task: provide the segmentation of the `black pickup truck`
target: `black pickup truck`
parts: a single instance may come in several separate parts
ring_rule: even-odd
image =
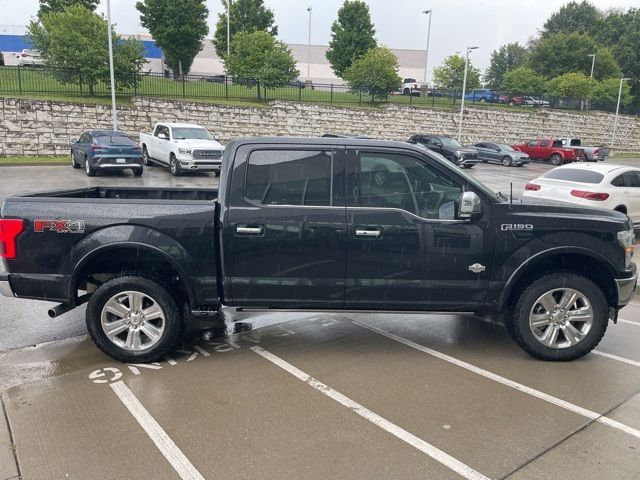
[[[88,300],[86,321],[89,332],[98,347],[115,359],[140,362],[157,360],[174,348],[189,317],[214,313],[222,306],[268,309],[403,311],[502,312],[512,338],[528,353],[543,360],[572,360],[593,350],[618,312],[633,296],[638,276],[632,258],[635,240],[629,219],[621,213],[599,209],[529,201],[514,201],[494,192],[420,145],[359,139],[254,138],[232,142],[225,151],[219,189],[139,189],[98,187],[7,197],[1,209],[0,238],[6,271],[0,274],[0,290],[10,296],[59,302],[49,313],[56,316]]]

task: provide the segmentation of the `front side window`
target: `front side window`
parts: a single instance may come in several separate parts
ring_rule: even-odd
[[[526,144],[530,147],[534,147],[537,146],[537,141],[535,140],[531,140],[533,141],[530,141]]]
[[[447,175],[434,167],[411,156],[395,154],[359,152],[355,177],[350,180],[349,189],[352,193],[351,206],[371,208],[398,208],[427,219],[454,220],[463,187]]]
[[[249,157],[246,176],[245,197],[253,202],[265,205],[289,205],[330,206],[332,195],[332,175],[333,153],[329,151],[266,150],[252,152]]]
[[[442,137],[441,141],[443,145],[448,146],[446,147],[459,148],[463,146],[456,140],[450,137]]]
[[[548,147],[549,145],[549,141],[547,140],[542,140],[540,143],[540,147]]]

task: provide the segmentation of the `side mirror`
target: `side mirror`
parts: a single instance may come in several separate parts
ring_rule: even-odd
[[[158,136],[158,138],[165,140],[167,139],[167,138],[166,134],[162,133],[159,133]]]
[[[70,142],[73,144],[74,144],[78,143],[78,139],[74,139]]]
[[[468,191],[462,193],[458,214],[459,219],[469,219],[480,214],[481,214],[482,208],[481,200],[477,194],[473,192]]]

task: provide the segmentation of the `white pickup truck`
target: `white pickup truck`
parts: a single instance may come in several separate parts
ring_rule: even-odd
[[[143,154],[143,161],[146,166],[157,164],[168,166],[172,175],[178,176],[185,171],[213,171],[217,176],[220,172],[224,147],[202,126],[193,124],[171,123],[158,123],[155,127],[153,133],[140,132],[140,144]]]

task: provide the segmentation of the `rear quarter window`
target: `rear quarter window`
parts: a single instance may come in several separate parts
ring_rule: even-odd
[[[593,184],[598,184],[604,179],[604,175],[600,173],[588,170],[578,169],[555,169],[542,176],[542,178],[560,180],[582,183]]]

